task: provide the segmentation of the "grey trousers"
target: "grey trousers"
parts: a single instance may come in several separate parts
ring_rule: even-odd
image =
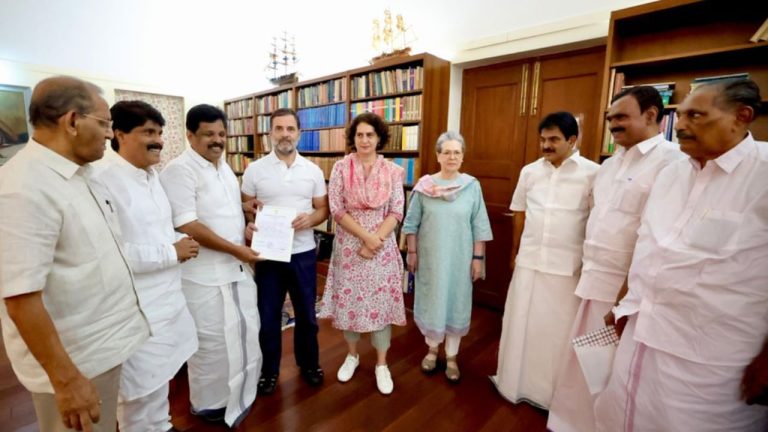
[[[93,424],[93,432],[115,432],[116,426],[117,399],[121,373],[121,364],[106,372],[91,379],[98,392],[102,402],[99,422]],[[57,407],[54,395],[50,393],[32,393],[33,404],[38,418],[38,424],[40,432],[65,432],[74,430],[65,427]]]

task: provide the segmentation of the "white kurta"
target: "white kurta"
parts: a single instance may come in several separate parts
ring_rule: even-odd
[[[592,195],[594,205],[587,222],[581,273],[575,293],[582,301],[569,335],[569,340],[604,326],[603,318],[611,309],[627,275],[637,236],[637,231],[649,192],[659,172],[671,162],[684,158],[677,145],[664,140],[663,135],[659,134],[635,145],[628,150],[621,146],[614,155],[602,164],[595,178]],[[547,427],[556,432],[594,432],[594,398],[589,392],[573,348],[569,345],[566,350],[563,366],[558,372],[555,392],[552,399]]]
[[[117,213],[121,228],[125,254],[133,273],[139,301],[150,325],[151,337],[123,365],[120,389],[120,397],[125,400],[133,400],[150,394],[169,381],[184,363],[198,348],[194,324],[181,289],[181,272],[174,247],[177,237],[172,225],[170,205],[154,169],[146,170],[136,168],[118,155],[98,172],[94,179],[95,187],[105,187],[104,193]]]
[[[589,213],[589,196],[598,165],[575,153],[556,168],[543,158],[523,168],[510,208],[514,212],[526,211],[525,226],[513,276],[508,292],[504,315],[497,373],[493,380],[502,396],[513,402],[524,400],[548,409],[554,388],[555,377],[568,342],[569,331],[580,301],[574,294],[579,274],[586,221]]]
[[[260,325],[257,303],[256,286],[248,266],[230,255],[201,246],[199,257],[182,265],[182,279],[183,291],[197,328],[199,350],[188,360],[188,370],[192,411],[200,412],[225,408],[225,420],[230,426],[235,425],[246,415],[256,396],[256,388],[261,370],[262,357],[258,337]],[[171,203],[174,225],[178,227],[197,220],[222,238],[234,244],[244,244],[244,221],[237,179],[229,166],[221,159],[216,166],[191,149],[187,150],[169,163],[161,174],[161,181]]]
[[[608,388],[599,396],[596,405],[597,423],[604,430],[614,430],[617,425],[640,431],[645,425],[664,424],[670,430],[766,430],[768,426],[768,406],[747,406],[740,398],[739,385],[745,368],[761,350],[768,331],[768,190],[768,143],[754,141],[750,135],[732,149],[702,167],[692,159],[679,161],[662,170],[649,196],[629,274],[629,291],[615,311],[617,316],[630,315],[635,332],[623,335]],[[631,367],[632,386],[622,385]]]

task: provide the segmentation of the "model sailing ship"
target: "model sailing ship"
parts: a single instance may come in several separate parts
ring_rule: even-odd
[[[269,54],[270,60],[265,69],[268,73],[270,82],[277,86],[294,83],[298,81],[298,72],[296,68],[297,59],[295,45],[295,40],[294,36],[288,37],[288,33],[284,31],[281,38],[274,37],[271,45],[272,49]]]
[[[384,10],[383,28],[381,27],[378,19],[373,19],[373,35],[372,42],[375,52],[382,53],[370,60],[372,64],[390,58],[409,55],[411,50],[408,44],[414,41],[411,28],[406,26],[403,18],[401,14],[396,15],[396,20],[394,32],[392,26],[392,16],[389,9]]]

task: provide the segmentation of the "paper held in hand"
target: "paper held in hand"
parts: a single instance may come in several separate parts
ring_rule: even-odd
[[[609,326],[588,333],[572,340],[575,352],[590,393],[594,395],[602,391],[606,386],[611,373],[614,358],[619,339],[614,326]]]
[[[296,210],[292,208],[273,206],[264,206],[261,210],[257,212],[255,221],[256,229],[253,236],[251,244],[251,248],[259,253],[260,258],[273,261],[290,262],[292,253],[294,230],[292,227],[292,222],[296,217]]]

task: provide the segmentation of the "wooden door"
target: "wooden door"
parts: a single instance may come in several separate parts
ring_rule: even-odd
[[[580,142],[580,151],[582,156],[595,160],[598,158],[602,139],[595,127],[598,123],[597,118],[602,116],[600,99],[605,55],[605,46],[600,48],[542,58],[534,61],[532,66],[531,105],[527,126],[526,151],[525,164],[531,163],[541,156],[538,140],[538,124],[547,114],[558,111],[568,111],[579,119],[581,135]]]
[[[465,70],[463,76],[461,128],[467,147],[462,170],[480,180],[495,240],[487,244],[486,256],[487,278],[475,283],[474,300],[478,303],[502,309],[511,275],[509,268],[510,256],[511,222],[506,215],[514,187],[524,160],[524,147],[519,145],[525,137],[525,121],[529,106],[526,93],[530,80],[530,64],[520,62]]]

